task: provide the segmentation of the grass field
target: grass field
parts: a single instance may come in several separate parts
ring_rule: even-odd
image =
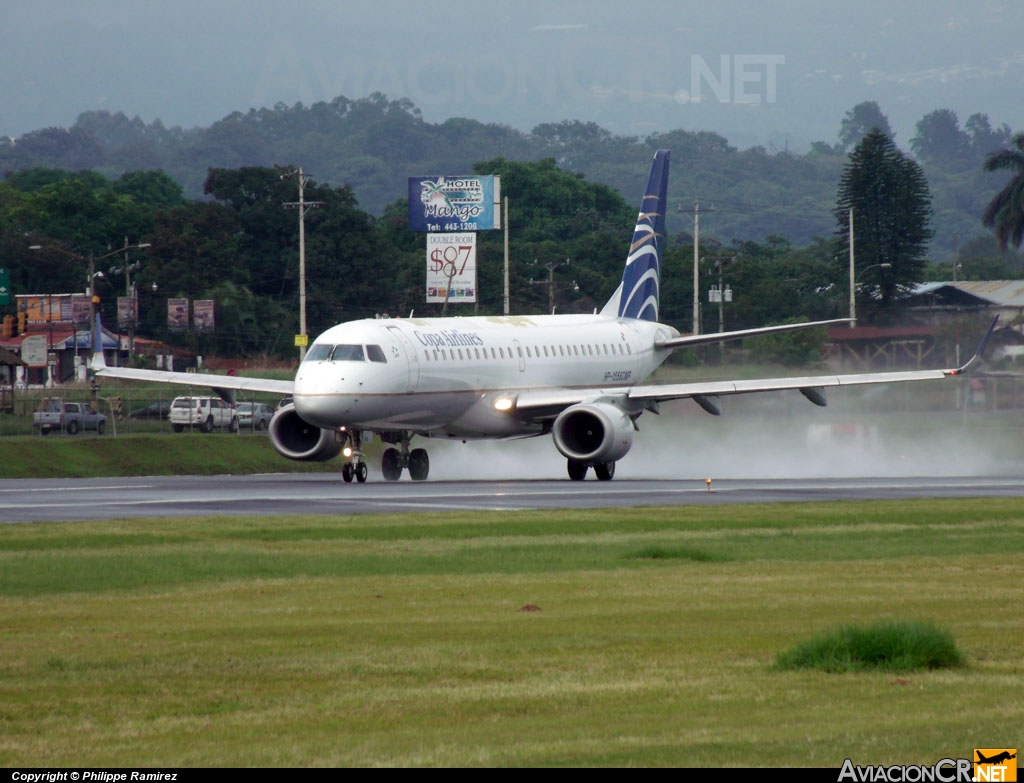
[[[970,755],[974,747],[1019,747],[1024,719],[1024,568],[1024,500],[890,502],[357,517],[227,518],[7,525],[0,533],[0,766],[555,766],[559,765],[812,766],[923,764]],[[774,665],[777,654],[831,627],[881,620],[925,621],[949,631],[968,660],[965,668],[904,674],[781,672]]]

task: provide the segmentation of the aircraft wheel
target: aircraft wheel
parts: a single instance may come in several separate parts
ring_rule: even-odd
[[[354,475],[354,471],[353,466],[351,462],[346,462],[342,468],[342,476],[343,480],[347,483],[351,483],[353,479]]]
[[[409,473],[413,481],[423,481],[427,479],[429,471],[429,458],[426,450],[421,448],[411,450],[409,457]]]
[[[384,480],[391,482],[396,481],[400,478],[402,469],[399,451],[394,448],[387,448],[382,455],[382,472]]]
[[[358,483],[365,483],[368,476],[368,470],[366,462],[360,462],[355,467],[355,475]]]
[[[608,481],[612,479],[615,473],[616,462],[612,461],[611,462],[597,463],[594,466],[595,474],[598,479],[602,481]]]
[[[567,464],[568,474],[571,480],[576,481],[581,481],[585,479],[588,469],[588,465],[585,463],[578,460],[568,459]]]

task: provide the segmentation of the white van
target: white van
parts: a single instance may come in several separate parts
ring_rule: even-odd
[[[173,400],[170,410],[169,419],[175,432],[181,432],[186,428],[196,428],[204,432],[211,432],[216,428],[226,428],[233,432],[237,432],[239,428],[237,411],[234,406],[218,397],[178,397]]]

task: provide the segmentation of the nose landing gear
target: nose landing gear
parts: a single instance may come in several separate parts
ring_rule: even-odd
[[[361,431],[355,430],[353,431],[345,431],[347,435],[346,442],[343,451],[346,461],[342,467],[342,478],[347,483],[351,483],[354,477],[358,483],[365,483],[368,476],[367,464],[362,461],[363,455],[361,443]]]

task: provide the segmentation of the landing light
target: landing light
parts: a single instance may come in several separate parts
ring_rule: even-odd
[[[499,411],[507,411],[512,409],[514,402],[512,399],[505,397],[497,399],[494,405],[495,409]]]
[[[346,446],[343,450],[343,454],[345,458],[350,458],[353,454],[353,450],[351,446]]]

